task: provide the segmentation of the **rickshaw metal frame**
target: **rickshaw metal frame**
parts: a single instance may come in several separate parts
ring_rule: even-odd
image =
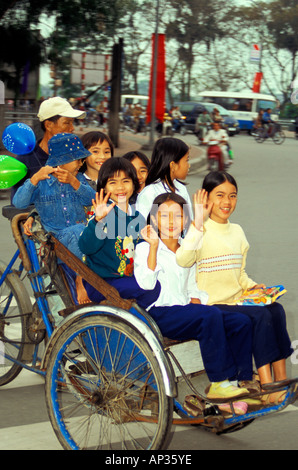
[[[75,305],[69,294],[65,293],[64,301],[67,310],[71,312],[63,319],[57,329],[53,325],[45,291],[42,276],[46,271],[41,267],[33,240],[25,237],[25,242],[19,225],[27,218],[28,213],[15,215],[11,223],[12,231],[18,248],[0,278],[0,288],[7,275],[16,274],[21,282],[20,277],[24,271],[29,278],[38,307],[41,313],[48,339],[44,353],[41,359],[38,355],[39,344],[32,344],[26,335],[22,362],[11,357],[10,360],[22,367],[45,377],[49,358],[56,341],[63,331],[80,319],[96,314],[108,314],[118,318],[142,335],[154,354],[160,367],[167,396],[173,398],[177,398],[177,379],[174,372],[171,359],[172,353],[167,352],[167,347],[158,327],[148,313],[142,309],[132,300],[122,299],[117,291],[89,269],[82,261],[77,258],[49,233],[45,238],[34,235],[35,240],[39,242],[43,250],[47,250],[46,257],[48,261],[51,256],[58,258],[73,270],[102,292],[106,299],[103,303],[97,305],[91,304],[84,306]],[[241,415],[235,415],[225,417],[212,414],[195,417],[190,415],[178,401],[174,401],[176,410],[182,417],[173,419],[173,424],[201,424],[215,432],[220,433],[227,429],[238,429],[237,425],[243,426],[257,418],[281,411],[296,400],[298,377],[285,383],[268,385],[266,393],[271,393],[278,390],[287,390],[286,396],[282,403],[272,405]],[[13,268],[19,256],[21,260],[18,270]],[[43,258],[49,275],[51,270]],[[257,398],[261,394],[256,394]],[[32,365],[28,364],[29,360]],[[233,399],[229,403],[233,403]]]

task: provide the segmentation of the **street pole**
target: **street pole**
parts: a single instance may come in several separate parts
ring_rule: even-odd
[[[154,48],[153,55],[154,53],[153,62],[153,68],[152,85],[151,108],[151,126],[150,131],[149,142],[146,148],[151,149],[153,148],[155,141],[155,136],[156,118],[155,113],[156,115],[156,96],[157,76],[158,42],[159,17],[159,0],[157,0],[156,14],[155,35]]]
[[[259,71],[261,74],[262,70],[262,66],[263,50],[264,38],[264,34],[265,33],[261,32],[260,37],[260,48],[259,67]],[[256,8],[261,15],[264,21],[264,24],[266,24],[266,17],[263,12],[255,1],[256,0],[250,0],[251,2]]]
[[[110,103],[109,124],[109,135],[115,147],[119,147],[119,117],[121,97],[121,88],[122,66],[123,44],[123,40],[124,39],[120,38],[118,43],[113,45],[112,70],[111,95]]]

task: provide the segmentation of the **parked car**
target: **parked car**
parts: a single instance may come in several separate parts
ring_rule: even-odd
[[[224,125],[230,136],[234,135],[240,132],[240,126],[238,121],[232,116],[228,110],[219,105],[212,103],[189,101],[187,102],[179,102],[175,104],[180,107],[179,108],[184,120],[184,125],[181,129],[182,133],[190,132],[194,132],[195,128],[195,124],[198,117],[205,109],[210,115],[216,107],[223,118]]]

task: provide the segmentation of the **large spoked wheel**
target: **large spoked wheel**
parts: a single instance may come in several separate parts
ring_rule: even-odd
[[[14,362],[13,360],[22,361],[27,340],[25,327],[26,321],[26,317],[32,310],[31,302],[28,294],[17,274],[9,273],[0,288],[0,387],[12,381],[22,371],[22,366]],[[1,278],[5,270],[5,265],[0,261],[0,276]]]
[[[266,130],[262,128],[261,128],[257,130],[255,135],[255,139],[257,143],[263,143],[265,139],[266,134]]]
[[[283,131],[278,131],[272,136],[274,137],[272,137],[275,144],[280,145],[283,143],[286,137]]]
[[[63,449],[83,449],[106,450],[161,449],[166,447],[173,416],[173,399],[166,396],[162,375],[154,354],[143,336],[126,323],[110,315],[100,314],[82,318],[68,327],[57,340],[50,355],[46,378],[46,399],[50,420]]]

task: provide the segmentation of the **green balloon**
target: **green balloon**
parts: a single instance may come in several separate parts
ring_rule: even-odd
[[[4,155],[0,155],[0,189],[5,189],[9,188],[13,186],[21,180],[27,173],[27,167],[23,163],[12,157]]]

